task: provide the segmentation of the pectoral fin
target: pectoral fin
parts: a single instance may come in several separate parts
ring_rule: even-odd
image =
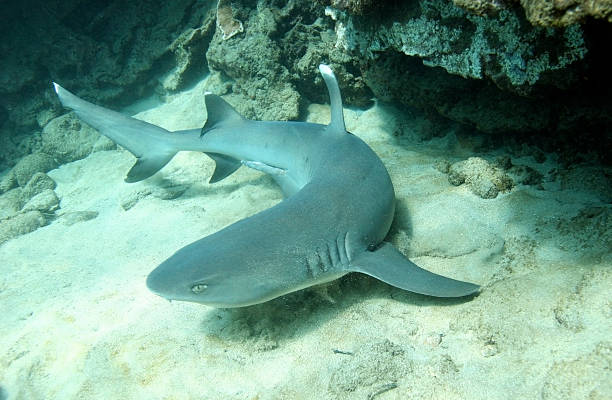
[[[366,251],[350,262],[351,270],[367,274],[396,287],[413,292],[436,297],[461,297],[473,294],[479,290],[480,286],[475,284],[456,280],[432,273],[419,267],[407,258],[390,244],[385,242],[380,247],[373,251]]]

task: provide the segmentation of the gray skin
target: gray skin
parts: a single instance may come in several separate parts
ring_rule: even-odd
[[[203,151],[216,161],[216,168],[210,182],[218,182],[243,165],[271,174],[287,198],[275,206],[242,220],[182,248],[152,271],[146,281],[151,291],[167,299],[195,302],[217,307],[238,307],[261,303],[290,292],[336,279],[350,272],[365,273],[402,289],[437,297],[461,297],[477,293],[480,286],[434,274],[418,267],[388,243],[383,242],[393,220],[395,197],[392,182],[379,157],[359,138],[345,130],[339,89],[333,72],[323,64],[320,69],[329,90],[333,121],[328,125],[299,122],[270,122],[246,120],[218,96],[207,94],[205,98],[208,114],[207,122],[202,129],[171,132],[84,101],[54,83],[55,89],[63,105],[73,109],[80,118],[134,154],[138,159],[125,181],[134,182],[147,178],[163,167],[179,150]]]

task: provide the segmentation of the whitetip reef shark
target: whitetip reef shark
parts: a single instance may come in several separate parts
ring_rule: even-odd
[[[156,126],[82,100],[57,84],[53,84],[61,103],[75,112],[79,118],[135,155],[138,159],[127,175],[126,182],[140,181],[156,173],[179,151],[202,151],[217,162],[210,183],[219,182],[243,165],[270,174],[280,186],[286,198],[278,204],[181,248],[148,275],[146,283],[151,291],[167,299],[195,302],[221,308],[240,307],[261,303],[294,291],[334,280],[350,272],[364,273],[401,289],[436,297],[460,297],[477,293],[480,286],[441,276],[418,267],[384,239],[393,220],[395,208],[394,188],[385,166],[369,146],[356,136],[346,131],[339,85],[331,69],[323,64],[318,67],[330,92],[331,122],[327,125],[303,122],[257,121],[245,119],[219,96],[207,92],[205,99],[208,117],[203,128],[171,132]]]

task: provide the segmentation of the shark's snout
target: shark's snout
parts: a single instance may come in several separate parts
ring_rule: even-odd
[[[210,291],[208,281],[202,279],[203,275],[209,277],[198,268],[189,267],[194,264],[191,257],[184,257],[189,252],[183,252],[179,251],[171,257],[163,262],[150,273],[146,280],[146,284],[149,290],[155,294],[166,299],[171,300],[191,301],[201,303],[208,296]]]
[[[168,292],[168,286],[164,279],[165,274],[161,271],[159,267],[151,272],[148,276],[146,280],[146,285],[149,290],[154,293],[162,297],[168,298],[169,293]]]

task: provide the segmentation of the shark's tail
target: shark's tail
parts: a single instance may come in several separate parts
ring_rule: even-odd
[[[169,144],[168,137],[170,132],[162,128],[88,102],[78,97],[54,82],[52,83],[62,105],[73,110],[81,120],[92,126],[101,133],[128,150],[138,159],[136,163],[128,173],[125,181],[130,183],[140,181],[153,175],[170,161],[177,151]]]

